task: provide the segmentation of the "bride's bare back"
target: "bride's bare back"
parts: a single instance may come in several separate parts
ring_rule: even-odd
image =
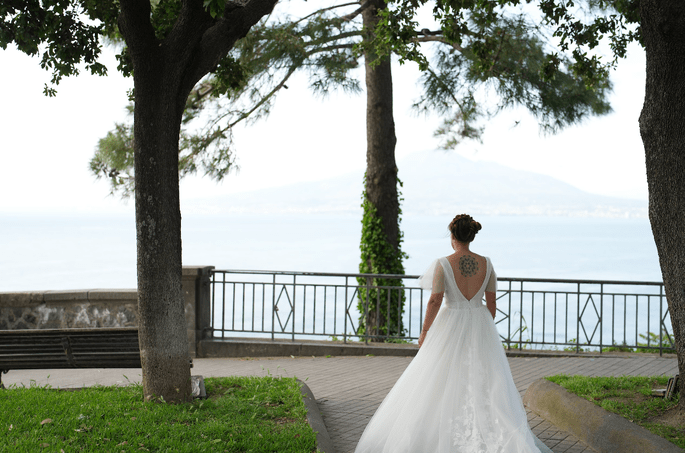
[[[446,257],[451,267],[455,283],[462,296],[469,301],[475,297],[484,286],[486,306],[494,319],[496,315],[496,274],[492,270],[488,283],[484,282],[488,272],[488,260],[484,257],[469,251],[469,245],[473,240],[477,232],[481,229],[481,225],[470,216],[466,214],[460,214],[453,219],[448,228],[451,234],[451,244],[455,253]],[[421,334],[419,338],[419,346],[421,346],[426,335],[436,317],[442,303],[445,289],[445,276],[441,266],[435,261],[436,269],[430,273],[431,287],[431,295],[427,305],[425,317]]]
[[[467,252],[458,252],[448,256],[447,258],[451,266],[457,286],[462,294],[467,300],[471,300],[478,292],[483,285],[487,272],[487,265],[486,258],[469,251]]]

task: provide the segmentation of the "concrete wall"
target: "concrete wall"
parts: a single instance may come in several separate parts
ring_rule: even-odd
[[[133,289],[94,289],[88,290],[13,292],[0,292],[0,330],[67,328],[126,327],[134,327],[138,326],[137,291]],[[196,356],[198,342],[204,338],[209,327],[210,313],[210,291],[209,282],[211,266],[185,266],[183,270],[182,283],[182,292],[185,309],[190,357]]]

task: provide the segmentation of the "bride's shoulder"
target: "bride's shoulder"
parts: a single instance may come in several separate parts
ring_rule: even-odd
[[[474,254],[478,260],[487,264],[489,263],[491,266],[491,261],[489,257],[487,256],[476,254]]]
[[[481,255],[477,253],[471,252],[472,255],[476,257],[476,259],[488,260],[488,261],[490,260],[489,257],[482,255]]]

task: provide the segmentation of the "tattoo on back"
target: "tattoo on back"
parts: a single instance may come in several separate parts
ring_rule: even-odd
[[[466,277],[470,277],[474,275],[478,272],[478,264],[476,260],[472,257],[467,255],[463,255],[459,260],[459,268],[462,276]]]

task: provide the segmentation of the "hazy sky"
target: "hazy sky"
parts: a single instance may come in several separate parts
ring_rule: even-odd
[[[111,225],[106,240],[88,230],[97,227],[98,232],[104,231],[99,223],[86,221],[74,232],[72,224],[41,226],[40,218],[17,222],[13,240],[4,242],[6,261],[0,261],[8,290],[37,288],[96,287],[135,287],[135,230],[130,220],[134,202],[124,203],[110,195],[108,182],[95,180],[87,168],[97,143],[116,123],[126,120],[127,91],[133,83],[118,74],[112,48],[105,51],[105,62],[111,74],[106,77],[82,76],[66,79],[59,85],[57,98],[46,98],[41,91],[51,75],[39,67],[39,58],[31,58],[11,48],[0,50],[0,84],[3,88],[3,107],[0,111],[0,219],[4,213],[84,212],[80,219],[96,212],[126,212],[129,220]],[[635,45],[613,75],[614,91],[611,100],[615,112],[602,118],[592,118],[553,137],[540,137],[536,121],[521,112],[506,113],[487,124],[483,142],[466,142],[454,151],[470,159],[492,161],[511,167],[549,175],[589,192],[647,200],[643,147],[637,126],[644,95],[645,63],[644,52]],[[307,77],[297,77],[278,96],[271,116],[251,126],[235,129],[237,159],[241,172],[230,174],[221,184],[198,176],[181,181],[181,212],[197,198],[284,185],[300,181],[319,180],[352,173],[359,176],[360,194],[366,161],[365,118],[365,95],[334,95],[326,99],[314,98],[307,88]],[[222,241],[223,249],[197,242],[202,235],[184,234],[184,262],[222,266],[311,270],[323,268],[318,244],[296,255],[308,259],[293,265],[288,248],[265,232],[266,241],[240,242]],[[432,133],[440,123],[439,118],[415,116],[410,107],[419,94],[416,84],[418,73],[414,64],[395,65],[393,75],[398,167],[402,179],[403,157],[416,152],[434,152],[438,144]],[[339,247],[336,271],[352,271],[357,264],[358,229],[346,228],[344,239],[320,244],[322,251],[333,245]],[[407,249],[421,268],[430,257],[421,255],[424,245],[413,245],[412,241],[423,241],[431,233],[411,233],[423,229],[422,219],[404,219],[407,230]],[[225,228],[216,237],[229,237],[254,228],[241,220],[230,227],[215,221],[211,228]],[[205,228],[204,219],[184,216],[184,232]],[[650,262],[657,263],[652,239],[645,235],[644,247]],[[631,259],[637,262],[635,269],[644,269],[644,260],[637,259],[631,242],[631,255],[618,267],[626,269]],[[553,276],[564,277],[570,270],[565,253],[558,253],[563,264]],[[446,248],[444,222],[440,222],[439,243]],[[540,274],[533,264],[526,266],[531,276]],[[274,250],[284,256],[281,261],[271,259]],[[242,245],[252,261],[240,256]],[[293,232],[310,231],[294,224]],[[544,260],[544,269],[554,269]],[[34,279],[40,274],[40,286]],[[605,265],[609,271],[617,266]],[[555,241],[563,245],[567,239]],[[624,278],[633,278],[629,271]]]
[[[49,73],[39,68],[39,60],[9,48],[0,52],[0,84],[3,88],[3,107],[0,111],[1,156],[0,175],[0,212],[42,212],[47,210],[132,211],[133,203],[125,204],[109,195],[108,183],[96,179],[89,173],[88,164],[98,140],[125,118],[126,91],[133,82],[117,74],[113,50],[107,50],[105,61],[111,74],[107,77],[81,76],[64,80],[59,86],[57,98],[47,98],[42,93],[43,84],[49,80]],[[550,175],[587,191],[600,194],[645,199],[647,195],[643,148],[638,129],[638,119],[644,96],[644,51],[632,46],[628,60],[623,61],[613,76],[615,87],[611,100],[615,112],[602,118],[592,118],[555,136],[541,137],[534,120],[519,112],[503,115],[488,123],[483,143],[471,142],[463,144],[456,152],[472,159],[494,161],[504,165]],[[188,200],[208,192],[213,195],[283,185],[298,181],[324,179],[351,172],[358,172],[365,167],[365,96],[340,94],[324,99],[314,98],[307,89],[307,78],[299,77],[279,95],[271,115],[253,126],[235,129],[236,150],[241,171],[219,184],[197,175],[181,183],[182,200]],[[409,108],[418,95],[416,65],[395,66],[394,79],[398,167],[402,178],[402,157],[413,152],[434,150],[438,142],[432,136],[439,118],[416,116]]]

